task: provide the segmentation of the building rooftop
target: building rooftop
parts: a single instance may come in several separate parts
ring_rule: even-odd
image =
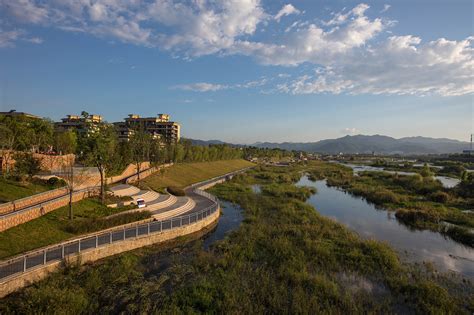
[[[17,112],[17,111],[13,109],[7,112],[0,112],[0,115],[14,117],[19,117],[19,116],[31,118],[36,119],[41,119],[41,117],[31,114],[23,112]]]

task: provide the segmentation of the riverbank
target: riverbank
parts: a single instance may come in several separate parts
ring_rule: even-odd
[[[351,168],[333,163],[325,163],[313,162],[314,167],[310,172],[310,180],[327,179],[328,185],[338,187],[352,194],[366,198],[370,203],[395,211],[397,218],[405,224],[413,228],[422,229],[428,229],[445,235],[467,246],[474,247],[474,235],[471,231],[474,227],[474,215],[462,211],[474,207],[474,199],[464,194],[461,186],[451,189],[443,188],[439,182],[428,176],[424,177],[420,175],[410,176],[380,172],[358,172],[356,177]],[[443,222],[451,223],[453,225],[447,225]]]
[[[7,313],[12,310],[19,312],[54,312],[65,308],[90,313],[155,313],[185,313],[194,312],[217,313],[313,313],[328,311],[336,313],[360,313],[364,312],[387,313],[470,313],[474,310],[473,289],[471,282],[458,282],[441,274],[433,274],[429,269],[402,264],[393,250],[385,244],[371,240],[363,240],[341,224],[318,214],[313,207],[305,203],[308,189],[293,186],[304,172],[310,171],[311,166],[298,165],[290,167],[258,167],[213,188],[210,192],[242,206],[244,218],[240,228],[212,247],[210,251],[203,250],[201,241],[174,249],[172,259],[160,259],[159,254],[148,248],[146,255],[140,251],[114,257],[93,265],[63,271],[2,301],[0,312]],[[262,187],[261,193],[255,193],[251,188],[255,183]]]

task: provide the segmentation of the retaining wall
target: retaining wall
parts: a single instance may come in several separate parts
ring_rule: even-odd
[[[157,243],[159,243],[174,239],[178,237],[189,235],[200,231],[217,223],[220,213],[219,209],[202,220],[192,224],[154,234],[146,235],[132,239],[110,244],[110,245],[87,250],[75,255],[71,255],[66,258],[67,263],[78,263],[82,264],[99,260],[103,258]],[[8,279],[0,284],[0,298],[1,298],[21,288],[29,285],[46,277],[51,272],[61,267],[64,261],[56,261],[56,262],[36,268],[22,274],[21,276]]]
[[[69,194],[64,195],[42,203],[16,211],[1,215],[0,216],[0,232],[1,232],[15,226],[29,221],[37,218],[47,213],[69,204]],[[72,201],[76,202],[89,197],[97,195],[101,189],[97,188],[91,188],[78,191],[73,193]]]
[[[52,190],[6,203],[0,204],[0,232],[15,226],[29,221],[56,209],[67,205],[69,201],[68,189],[64,187],[58,189]],[[76,202],[91,196],[97,195],[100,192],[96,186],[100,184],[100,179],[89,181],[87,185],[80,191],[74,193],[72,202]],[[108,184],[126,179],[127,183],[136,181],[137,175],[133,175],[136,173],[136,167],[130,164],[121,175],[105,179]],[[154,167],[146,169],[140,173],[140,178],[144,178],[164,167],[169,167],[173,163],[169,163],[158,167]],[[141,167],[149,167],[149,162],[143,162]]]
[[[4,214],[20,209],[29,207],[33,205],[41,203],[51,199],[59,197],[64,195],[68,192],[67,188],[64,187],[52,190],[51,190],[31,196],[5,203],[0,204],[0,215]]]

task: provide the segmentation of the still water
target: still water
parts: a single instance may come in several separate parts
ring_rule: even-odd
[[[325,181],[311,182],[305,175],[297,184],[301,186],[309,186],[317,188],[317,194],[313,195],[308,201],[321,214],[334,219],[356,232],[362,237],[380,240],[388,243],[399,252],[401,257],[411,262],[419,262],[428,261],[433,263],[440,271],[454,271],[474,280],[474,250],[444,237],[441,234],[429,231],[422,231],[412,230],[397,221],[393,212],[378,209],[373,205],[366,202],[363,198],[355,197],[336,188],[328,187]]]
[[[346,163],[340,165],[342,165],[347,166],[353,169],[354,173],[362,172],[367,171],[376,171],[380,172],[382,171],[387,173],[394,174],[396,173],[400,175],[413,175],[418,174],[414,172],[394,171],[384,170],[384,168],[380,167],[376,167],[364,165],[344,164]],[[456,186],[456,185],[460,183],[459,179],[443,176],[435,176],[435,179],[439,180],[445,188],[452,188]]]
[[[204,249],[208,250],[211,245],[215,243],[215,242],[224,238],[226,234],[238,228],[242,221],[243,217],[241,208],[236,205],[226,201],[220,201],[222,212],[217,227],[211,232],[206,235],[204,239],[203,245]]]

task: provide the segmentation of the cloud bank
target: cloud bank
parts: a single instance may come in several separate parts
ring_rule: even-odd
[[[426,41],[412,34],[385,35],[394,22],[381,15],[391,7],[387,4],[376,12],[364,3],[328,15],[326,19],[318,22],[312,19],[293,21],[285,17],[302,13],[290,3],[284,5],[275,15],[265,11],[264,4],[258,0],[177,1],[173,0],[98,0],[94,1],[78,0],[45,1],[37,0],[0,0],[0,7],[9,22],[25,26],[37,25],[59,29],[68,32],[80,32],[109,40],[163,50],[182,58],[191,59],[207,55],[239,55],[248,56],[260,64],[269,66],[292,67],[311,65],[312,69],[301,75],[276,84],[272,89],[281,93],[300,94],[328,93],[335,94],[395,94],[455,96],[474,93],[473,36],[461,40],[439,39]],[[7,29],[0,28],[0,48],[12,47],[19,39],[41,44],[42,39],[35,37],[27,39],[22,29]],[[183,90],[206,92],[229,89],[229,85],[200,82],[181,86]],[[272,36],[257,36],[258,29],[264,32],[277,32]],[[284,31],[278,31],[277,24],[289,22]],[[241,84],[231,88],[247,88],[252,87]]]

